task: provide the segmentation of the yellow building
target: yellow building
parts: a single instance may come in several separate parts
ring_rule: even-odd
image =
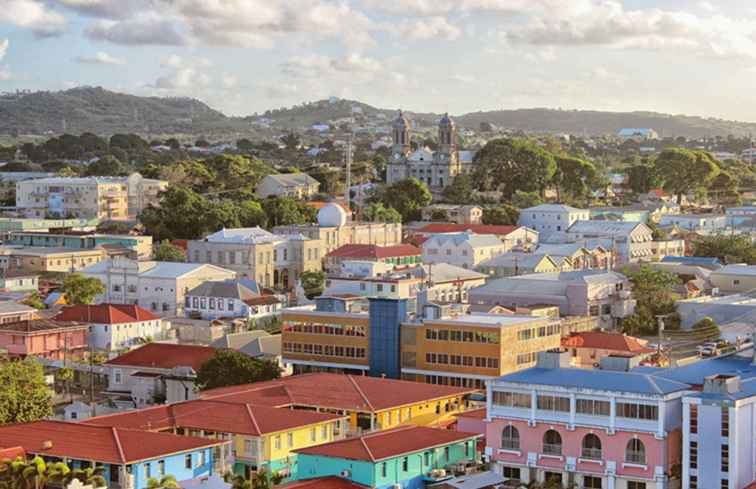
[[[107,258],[107,252],[104,248],[84,249],[51,248],[39,247],[29,247],[19,248],[7,247],[0,249],[0,268],[8,270],[20,270],[39,273],[48,272],[55,272],[68,273],[82,269],[88,266],[93,265]]]
[[[403,323],[401,331],[402,337],[401,365],[403,379],[425,383],[483,388],[486,380],[498,377],[515,371],[533,366],[538,352],[560,347],[561,325],[559,318],[498,314],[470,314],[447,318],[429,319],[416,323]]]
[[[27,218],[43,218],[47,216],[107,219],[126,219],[128,215],[128,184],[123,178],[109,177],[79,177],[73,178],[53,177],[16,182],[16,206]]]

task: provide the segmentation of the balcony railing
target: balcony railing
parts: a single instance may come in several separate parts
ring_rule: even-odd
[[[602,459],[602,450],[599,448],[588,448],[584,447],[582,450],[582,458],[587,459],[598,460]]]
[[[645,453],[637,451],[630,451],[630,450],[626,452],[626,462],[628,463],[641,465],[645,465]]]
[[[501,449],[506,450],[519,451],[520,447],[519,439],[502,439],[502,442]]]
[[[561,456],[562,454],[562,445],[560,444],[552,444],[544,443],[543,446],[543,453],[547,455],[554,455]]]

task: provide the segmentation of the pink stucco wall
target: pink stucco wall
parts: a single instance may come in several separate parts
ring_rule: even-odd
[[[70,356],[83,351],[87,348],[87,333],[85,329],[64,332],[37,332],[32,334],[10,331],[0,331],[0,347],[8,350],[10,357],[24,357],[28,355],[38,356],[55,360],[62,360],[66,349]]]
[[[621,476],[644,478],[653,478],[655,466],[663,466],[667,471],[671,462],[679,452],[679,438],[670,436],[660,440],[652,434],[617,431],[612,435],[607,434],[606,430],[577,427],[570,432],[564,424],[546,423],[538,423],[532,427],[528,426],[526,421],[518,420],[504,420],[498,419],[487,423],[486,436],[488,446],[492,448],[492,459],[501,462],[522,465],[526,464],[528,452],[542,453],[543,434],[550,429],[556,430],[562,437],[562,458],[549,456],[539,456],[538,465],[545,468],[563,468],[567,457],[581,458],[582,440],[588,433],[593,433],[599,437],[602,447],[602,462],[588,461],[578,461],[576,469],[580,472],[605,473],[605,461],[616,461],[616,475]],[[645,467],[624,465],[626,445],[633,438],[639,438],[645,446],[646,458]],[[509,423],[519,430],[520,444],[520,453],[500,452],[502,431]]]

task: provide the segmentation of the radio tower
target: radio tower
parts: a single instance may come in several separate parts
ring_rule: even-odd
[[[351,212],[350,197],[351,176],[352,154],[352,133],[350,132],[347,142],[346,153],[346,178],[345,201],[347,209]]]

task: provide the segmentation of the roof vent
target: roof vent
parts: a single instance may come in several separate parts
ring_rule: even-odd
[[[740,377],[737,375],[729,375],[720,374],[707,377],[704,380],[704,393],[729,394],[740,391]]]
[[[44,450],[48,450],[53,448],[53,444],[52,440],[46,440],[42,442],[42,447]]]
[[[570,355],[568,350],[559,348],[557,348],[538,353],[536,365],[537,368],[567,368],[571,366],[570,361]]]

